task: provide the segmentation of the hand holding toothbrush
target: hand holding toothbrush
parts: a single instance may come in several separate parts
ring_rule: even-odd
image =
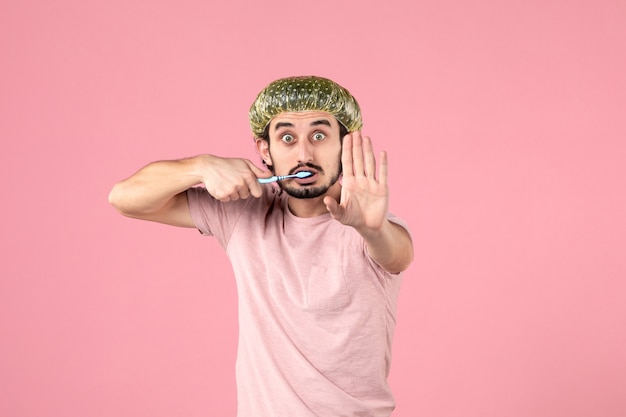
[[[255,165],[248,159],[236,158],[224,158],[211,155],[207,155],[208,160],[203,166],[201,175],[204,180],[204,184],[208,192],[216,199],[223,202],[233,201],[252,197],[259,198],[262,194],[262,187],[259,182],[259,180],[271,177],[271,173],[260,168]]]

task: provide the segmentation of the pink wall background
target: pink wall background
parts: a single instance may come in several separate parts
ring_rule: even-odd
[[[152,160],[177,158],[205,152],[258,159],[247,126],[247,110],[256,93],[272,79],[292,74],[317,74],[335,79],[354,92],[364,109],[365,133],[390,154],[392,210],[409,221],[415,237],[416,261],[406,274],[401,295],[391,380],[398,404],[394,417],[574,417],[626,415],[626,163],[626,3],[619,1],[387,1],[254,2],[21,0],[0,2],[0,188],[2,192],[0,290],[0,415],[9,417],[72,416],[235,416],[234,360],[237,332],[235,287],[228,261],[215,242],[195,232],[124,219],[108,206],[107,195],[112,184]]]

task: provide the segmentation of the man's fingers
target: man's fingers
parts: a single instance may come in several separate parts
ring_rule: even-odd
[[[352,134],[349,134],[344,137],[343,141],[341,162],[342,160],[342,172],[344,177],[350,177],[354,175],[353,167],[352,146]]]
[[[247,189],[249,190],[249,195],[251,195],[256,198],[257,198],[261,197],[263,192],[261,184],[258,182],[256,177],[254,177],[246,180]],[[241,191],[240,194],[241,196]]]
[[[379,180],[380,185],[387,185],[388,175],[388,160],[387,153],[383,150],[380,154]]]
[[[374,154],[373,147],[371,139],[367,135],[363,139],[363,155],[365,163],[365,175],[370,179],[376,179],[376,162]]]
[[[376,159],[374,154],[373,145],[370,137],[366,136],[362,136],[359,130],[345,137],[342,152],[342,157],[343,173],[344,177],[349,176],[367,176],[369,179],[376,180]]]
[[[355,176],[364,176],[364,170],[363,147],[363,141],[360,133],[361,132],[357,131],[353,133],[352,150],[353,167]]]
[[[272,173],[258,167],[250,161],[249,160],[245,160],[246,163],[250,169],[255,175],[258,178],[268,178],[272,176]]]
[[[249,195],[245,197],[242,196],[242,198],[246,198],[250,195],[256,198],[262,197],[262,188],[261,184],[256,180],[259,178],[268,178],[272,176],[271,172],[264,170],[258,167],[248,160],[245,160],[248,166],[254,175],[246,178],[246,183],[249,191]],[[239,194],[241,195],[241,191]]]
[[[337,219],[341,214],[342,207],[341,207],[335,199],[329,196],[325,196],[323,200],[329,213],[330,213],[333,218]]]

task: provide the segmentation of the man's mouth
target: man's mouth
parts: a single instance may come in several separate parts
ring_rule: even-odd
[[[309,176],[304,178],[296,178],[292,180],[298,183],[302,185],[306,185],[314,183],[317,179],[319,173],[304,169],[301,171],[306,171],[311,173],[312,175]]]
[[[296,174],[300,172],[307,172],[312,174],[304,178],[297,178],[291,179],[295,182],[301,185],[309,185],[316,182],[321,172],[323,171],[321,167],[311,165],[307,164],[308,165],[300,165],[291,171],[290,170],[290,174]]]

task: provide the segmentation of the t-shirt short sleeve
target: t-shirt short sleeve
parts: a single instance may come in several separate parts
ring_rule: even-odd
[[[245,209],[246,205],[253,199],[239,200],[225,203],[217,200],[209,194],[205,188],[201,187],[195,187],[187,190],[187,195],[190,214],[195,225],[202,235],[215,237],[222,246],[226,247],[238,218]]]
[[[391,222],[400,226],[406,230],[409,235],[409,236],[412,240],[412,235],[408,225],[404,220],[391,213],[387,213],[387,219]]]

